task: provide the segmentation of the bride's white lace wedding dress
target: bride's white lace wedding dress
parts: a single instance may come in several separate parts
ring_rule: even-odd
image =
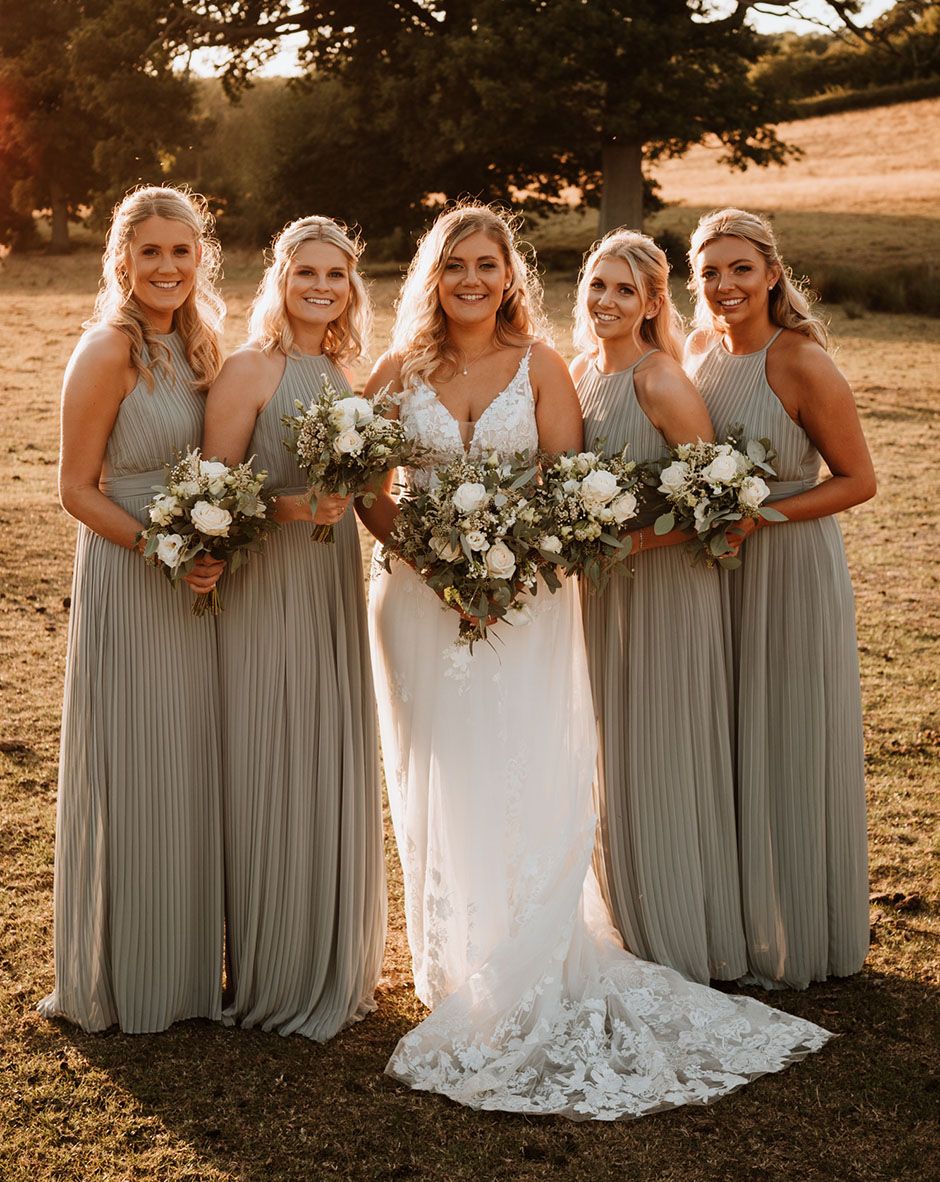
[[[376,567],[371,585],[370,628],[388,792],[404,875],[406,915],[417,993],[433,1012],[399,1042],[386,1071],[414,1088],[439,1092],[472,1107],[614,1120],[690,1103],[704,1104],[823,1045],[830,1035],[821,1028],[748,999],[724,995],[625,952],[590,876],[595,827],[592,796],[596,741],[577,590],[571,581],[553,596],[540,588],[530,623],[495,626],[495,646],[476,645],[472,657],[454,647],[459,621],[405,564],[394,561],[390,574]],[[471,457],[537,447],[538,439],[526,354],[515,377],[478,420],[468,443]],[[443,460],[462,448],[461,426],[425,384],[403,396],[400,413],[409,431]]]

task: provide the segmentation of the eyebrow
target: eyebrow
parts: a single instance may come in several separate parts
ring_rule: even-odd
[[[497,261],[499,256],[491,255],[476,256],[477,262],[489,261]],[[447,258],[446,262],[455,261],[462,262],[466,261],[463,255],[452,254]]]
[[[754,260],[746,258],[738,258],[726,265],[735,266],[741,263],[753,264]],[[717,265],[713,263],[703,262],[703,268],[710,266],[714,266]]]

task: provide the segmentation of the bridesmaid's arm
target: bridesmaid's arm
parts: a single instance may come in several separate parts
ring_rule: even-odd
[[[552,455],[569,450],[580,451],[583,447],[583,417],[573,381],[564,361],[558,353],[547,345],[540,342],[533,346],[530,364],[530,378],[535,399],[536,417],[540,448]]]
[[[378,541],[385,544],[398,513],[397,503],[392,493],[395,471],[388,473],[373,503],[367,508],[360,499],[356,501],[356,511],[363,523]],[[372,399],[383,387],[390,387],[391,394],[400,393],[402,388],[401,381],[400,360],[392,354],[385,354],[378,361],[364,389],[364,395]],[[388,418],[398,418],[398,407],[389,409]]]
[[[58,484],[60,502],[67,513],[104,538],[126,549],[141,548],[135,539],[142,528],[140,522],[104,494],[99,487],[107,445],[123,400],[136,384],[137,374],[130,362],[130,340],[119,330],[106,325],[85,334],[74,351],[65,373],[61,403],[61,435]]]

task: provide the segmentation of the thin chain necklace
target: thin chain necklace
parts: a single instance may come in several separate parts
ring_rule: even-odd
[[[470,368],[474,365],[494,348],[491,341],[475,356],[468,359],[465,353],[464,355],[463,368],[458,363],[458,368],[463,376],[467,376]]]

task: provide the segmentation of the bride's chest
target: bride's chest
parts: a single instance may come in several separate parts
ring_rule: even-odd
[[[488,405],[475,423],[461,423],[449,412],[430,387],[423,385],[406,395],[401,404],[401,418],[407,433],[431,452],[431,466],[464,451],[473,459],[496,451],[504,455],[538,447],[538,433],[533,395],[528,382],[511,384]]]

